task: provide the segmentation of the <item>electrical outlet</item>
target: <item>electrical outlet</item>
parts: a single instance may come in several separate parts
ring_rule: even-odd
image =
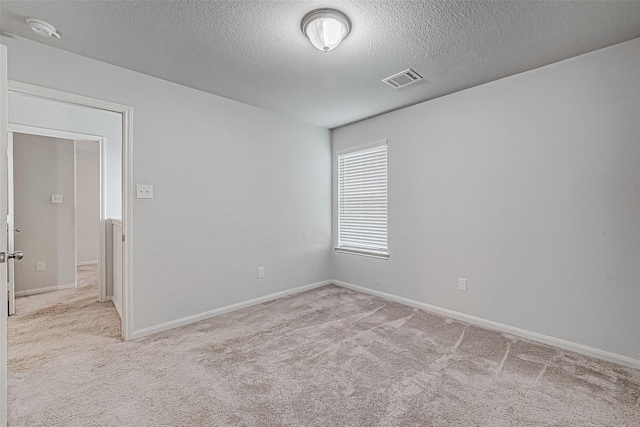
[[[153,185],[147,185],[137,184],[136,187],[136,193],[137,199],[153,199]]]
[[[62,204],[63,202],[63,195],[59,194],[52,194],[51,197],[51,203],[54,204]]]
[[[258,277],[259,278],[264,278],[265,276],[265,271],[264,267],[258,267],[257,271]]]
[[[467,279],[462,278],[458,278],[458,290],[466,292],[467,290]]]
[[[45,269],[45,262],[43,261],[37,261],[36,266],[36,271],[44,271]]]

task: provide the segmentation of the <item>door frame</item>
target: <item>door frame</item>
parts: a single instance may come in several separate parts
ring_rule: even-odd
[[[122,282],[123,287],[122,294],[122,305],[121,328],[123,341],[133,338],[133,220],[133,200],[135,193],[133,186],[133,108],[125,105],[25,83],[8,80],[8,92],[18,93],[38,98],[117,113],[121,115],[122,119],[122,216],[123,237]]]
[[[0,304],[0,426],[3,427],[7,425],[7,334],[8,304]],[[7,129],[8,111],[7,89],[8,84],[7,73],[7,46],[0,44],[0,154],[5,155],[1,152],[7,149],[7,142],[8,134]],[[6,263],[0,263],[0,293],[7,293],[6,280],[7,274]],[[6,233],[0,234],[0,251],[7,251]],[[0,161],[0,186],[6,186],[6,173],[1,169],[4,161]],[[7,197],[0,197],[0,213],[4,216],[7,201]],[[1,220],[6,223],[6,219]]]
[[[14,175],[13,166],[14,162],[13,143],[13,133],[9,131],[7,133],[7,249],[7,253],[11,253],[15,251],[15,233],[14,229],[15,225],[14,216],[14,193],[13,189],[14,183]],[[7,259],[6,263],[7,271],[7,292],[9,297],[8,316],[15,314],[15,259]]]
[[[105,223],[106,215],[106,138],[100,136],[74,132],[63,131],[20,124],[8,123],[9,141],[11,141],[13,134],[17,133],[64,139],[68,140],[74,144],[74,159],[76,154],[76,140],[86,140],[98,143],[99,151],[99,219],[100,223],[99,234],[99,242],[100,252],[98,262],[98,301],[103,302],[107,301],[106,290],[106,227]],[[74,205],[74,225],[75,265],[77,270],[77,209]],[[76,171],[74,166],[74,192],[77,192],[77,180]],[[10,301],[15,298],[15,291],[14,295],[10,296]],[[8,164],[10,172],[12,169],[12,165]],[[10,303],[10,315],[13,314]],[[12,193],[14,189],[9,188],[9,192]],[[8,230],[10,238],[12,230]],[[76,287],[77,285],[77,271],[76,272]],[[11,259],[7,266],[11,266]],[[12,275],[12,269],[8,274]]]

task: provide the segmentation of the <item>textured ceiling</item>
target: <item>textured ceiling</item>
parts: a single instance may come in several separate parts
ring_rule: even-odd
[[[640,36],[640,1],[425,1],[404,0],[278,1],[253,0],[227,1],[2,1],[0,27],[2,31],[167,80],[275,111],[324,127],[332,128],[538,67]],[[346,13],[352,21],[352,32],[337,49],[327,53],[316,50],[300,31],[300,21],[306,13],[318,7],[335,7]],[[379,80],[408,68],[416,70],[425,80],[398,90],[391,89]],[[32,33],[23,20],[29,16],[47,20],[58,29],[63,39],[44,39]]]

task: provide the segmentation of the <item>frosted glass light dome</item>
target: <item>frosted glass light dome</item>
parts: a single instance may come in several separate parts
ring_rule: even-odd
[[[307,14],[302,21],[302,31],[309,39],[314,46],[320,50],[327,52],[337,47],[344,38],[349,34],[351,25],[349,19],[340,11],[332,9],[318,9]]]

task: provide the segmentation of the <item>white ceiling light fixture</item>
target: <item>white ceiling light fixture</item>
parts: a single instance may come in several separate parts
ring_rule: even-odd
[[[42,20],[34,18],[27,18],[26,21],[32,30],[37,34],[44,37],[49,37],[53,36],[60,39],[60,35],[56,32],[56,28],[52,25]]]
[[[318,9],[308,13],[303,19],[301,25],[302,31],[309,39],[314,46],[320,50],[327,52],[337,47],[346,36],[350,33],[351,27],[351,22],[345,14],[337,10],[325,8],[326,9]]]

